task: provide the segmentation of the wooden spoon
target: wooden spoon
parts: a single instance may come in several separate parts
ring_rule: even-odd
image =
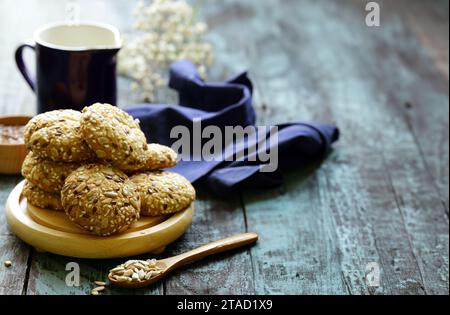
[[[258,240],[258,236],[256,233],[242,233],[220,240],[208,244],[197,248],[188,252],[175,256],[156,261],[156,266],[161,269],[161,272],[147,280],[129,281],[119,282],[110,275],[108,277],[111,283],[116,286],[127,288],[138,288],[150,285],[164,277],[170,272],[180,267],[214,254],[226,251],[250,244]]]

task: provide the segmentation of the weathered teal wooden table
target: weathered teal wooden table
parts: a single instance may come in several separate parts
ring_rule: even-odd
[[[257,231],[261,238],[256,246],[209,259],[174,273],[164,281],[146,289],[131,291],[108,288],[104,294],[391,294],[449,294],[449,182],[449,30],[448,1],[381,1],[381,27],[370,28],[365,25],[365,1],[227,0],[223,1],[198,1],[200,12],[210,26],[209,39],[214,46],[216,58],[210,78],[221,79],[247,68],[255,84],[255,105],[258,111],[260,124],[313,120],[336,123],[342,130],[342,138],[324,163],[286,175],[285,187],[265,192],[247,191],[224,200],[215,199],[205,190],[199,189],[198,209],[192,226],[184,236],[169,247],[162,256],[176,254],[207,242],[242,231]],[[0,294],[88,294],[94,280],[105,279],[108,269],[121,260],[96,261],[73,259],[35,251],[9,232],[2,212],[0,218],[0,261],[12,260],[12,268],[0,267]],[[32,1],[2,0],[0,4],[0,114],[34,114],[35,108],[34,97],[13,64],[13,51],[21,39],[29,37],[38,25],[63,18],[65,2],[53,0]],[[124,32],[131,32],[133,1],[82,0],[81,18],[114,23]],[[79,287],[65,286],[66,264],[72,261],[80,263],[82,279]],[[10,190],[21,178],[17,176],[0,176],[0,212]],[[380,269],[380,287],[366,280],[366,269],[374,264]],[[121,81],[120,106],[134,103],[125,83]]]

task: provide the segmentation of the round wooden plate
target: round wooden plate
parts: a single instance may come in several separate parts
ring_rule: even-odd
[[[5,211],[7,221],[12,231],[21,239],[39,250],[66,256],[81,258],[93,258],[98,259],[124,257],[148,253],[157,253],[163,251],[165,246],[173,242],[183,234],[191,224],[194,211],[193,203],[184,210],[173,215],[151,218],[142,218],[124,233],[107,237],[96,236],[88,233],[70,222],[64,213],[35,207],[27,204],[26,199],[21,194],[22,189],[25,181],[22,181],[12,190],[7,200]]]

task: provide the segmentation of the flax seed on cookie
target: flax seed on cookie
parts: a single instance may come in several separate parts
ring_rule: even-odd
[[[132,172],[138,170],[145,166],[148,148],[146,137],[139,127],[139,123],[128,114],[117,107],[107,104],[96,103],[82,110],[80,131],[91,149],[95,152],[97,157],[112,164],[124,172]]]
[[[54,161],[73,162],[77,162],[91,160],[96,156],[90,149],[79,131],[80,127],[80,123],[81,113],[73,110],[56,110],[37,115],[30,120],[25,127],[24,132],[24,140],[27,148],[42,159],[49,159]]]

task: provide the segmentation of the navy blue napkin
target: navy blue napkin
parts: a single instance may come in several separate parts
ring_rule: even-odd
[[[255,134],[260,136],[252,137],[247,135],[236,138],[231,142],[225,140],[226,126],[255,126],[256,115],[252,103],[252,83],[245,72],[223,83],[206,83],[200,77],[195,67],[191,62],[183,60],[171,64],[169,86],[178,92],[180,105],[142,104],[127,107],[126,111],[141,122],[141,127],[150,142],[172,146],[180,137],[171,138],[171,131],[182,129],[189,132],[190,146],[188,152],[178,152],[183,159],[172,170],[183,175],[192,182],[201,182],[218,195],[224,196],[237,190],[248,187],[257,188],[267,188],[279,186],[283,183],[282,172],[290,169],[304,167],[310,162],[323,159],[333,143],[339,136],[339,130],[333,125],[310,123],[292,123],[277,125],[277,132],[263,127],[255,127]],[[198,136],[200,131],[209,126],[217,126],[222,133],[221,149],[213,158],[205,159],[195,147],[193,143],[197,141],[198,147],[202,148],[211,138]],[[276,163],[271,159],[272,165],[277,165],[276,171],[262,171],[261,166],[270,164],[267,157],[270,152],[278,157]],[[236,150],[242,153],[237,159]],[[265,153],[265,159],[260,157]]]

